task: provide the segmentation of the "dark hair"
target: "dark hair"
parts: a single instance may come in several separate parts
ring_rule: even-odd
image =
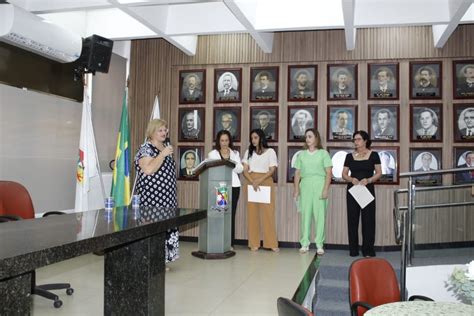
[[[221,149],[220,144],[220,139],[223,135],[227,135],[229,139],[229,147],[232,151],[233,150],[233,146],[232,137],[229,131],[225,130],[220,130],[217,134],[215,140],[215,147],[218,151]]]
[[[420,75],[422,71],[427,71],[429,74],[430,75],[434,74],[433,73],[432,69],[428,67],[421,67],[419,70]]]
[[[365,142],[366,140],[366,148],[369,149],[370,149],[371,143],[372,143],[367,132],[363,130],[359,130],[355,132],[354,133],[352,137],[355,138],[356,135],[360,135]]]
[[[250,134],[249,140],[250,138],[250,144],[248,148],[248,158],[249,160],[253,153],[253,152],[257,150],[258,149],[254,146],[253,146],[251,138],[253,133],[257,134],[259,137],[259,142],[258,146],[260,149],[265,148],[269,148],[265,135],[265,133],[260,129],[253,129],[254,130],[251,130],[249,136]]]
[[[318,149],[323,149],[322,142],[320,134],[316,128],[310,128],[306,130],[304,136],[305,134],[305,138],[308,132],[312,132],[314,135],[316,139],[316,146],[314,146]],[[306,150],[307,149],[309,148],[305,141],[303,146]]]

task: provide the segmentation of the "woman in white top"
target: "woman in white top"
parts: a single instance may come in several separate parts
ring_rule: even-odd
[[[217,133],[215,142],[217,147],[208,154],[208,159],[217,159],[230,160],[235,163],[235,166],[232,173],[232,217],[231,240],[231,246],[234,247],[235,237],[235,222],[237,205],[239,200],[241,183],[239,178],[239,174],[243,172],[243,166],[241,162],[240,156],[238,151],[233,150],[232,138],[230,132],[226,130],[222,130]]]
[[[275,151],[268,147],[264,132],[260,129],[255,129],[250,132],[250,144],[248,149],[245,153],[242,160],[244,168],[244,176],[248,182],[246,187],[252,186],[254,191],[259,191],[261,186],[269,186],[271,193],[270,204],[265,203],[247,202],[248,216],[248,246],[253,251],[257,251],[260,247],[260,218],[262,219],[263,231],[263,247],[271,250],[275,252],[279,252],[275,221],[275,191],[272,176],[278,166],[277,157]]]

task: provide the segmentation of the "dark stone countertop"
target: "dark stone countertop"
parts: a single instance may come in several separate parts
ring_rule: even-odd
[[[2,223],[0,225],[0,280],[39,268],[54,263],[98,250],[106,249],[138,240],[162,232],[172,227],[176,227],[206,218],[206,210],[190,209],[170,209],[143,207],[136,209],[124,207],[119,207],[109,211],[99,210],[54,216],[44,218]]]

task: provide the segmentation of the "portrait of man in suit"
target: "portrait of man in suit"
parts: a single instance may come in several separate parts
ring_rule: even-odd
[[[474,150],[469,150],[459,154],[457,153],[464,150],[464,148],[455,148],[455,156],[459,156],[456,167],[459,168],[474,168]],[[470,183],[474,183],[474,170],[470,171],[460,172],[456,173],[455,178],[457,184]]]
[[[178,147],[179,157],[179,176],[181,179],[192,180],[198,180],[198,178],[193,175],[192,171],[201,161],[202,147]]]
[[[314,109],[311,109],[313,113],[310,113],[309,109],[290,109],[291,125],[291,129],[289,137],[290,141],[293,140],[304,140],[305,133],[307,129],[314,127],[314,116],[313,118],[314,113]]]
[[[437,80],[441,78],[441,63],[425,64],[427,63],[411,63],[411,71],[414,75],[412,79],[411,88],[412,89],[411,98],[441,98],[441,80]]]
[[[377,152],[380,158],[382,173],[382,178],[379,180],[382,182],[393,182],[396,172],[396,158],[394,157],[392,152],[387,150],[381,150]]]
[[[438,114],[441,110],[440,106],[434,106],[431,108],[420,106],[422,107],[412,107],[413,115],[412,120],[414,124],[413,128],[415,137],[412,139],[428,141],[433,140],[440,140],[441,136],[440,119]]]
[[[203,71],[199,71],[188,73],[190,72],[181,71],[180,74],[181,85],[180,102],[181,104],[194,103],[204,103],[204,95],[203,91],[204,85],[203,81],[204,73]]]
[[[240,141],[240,108],[219,107],[221,108],[214,108],[215,113],[214,116],[214,137],[219,131],[224,130],[230,132],[233,141]]]
[[[273,141],[277,140],[278,136],[277,131],[277,119],[278,121],[277,113],[278,109],[277,107],[271,108],[259,109],[261,108],[252,107],[251,110],[252,125],[252,129],[261,129],[265,134],[267,140]]]
[[[328,151],[330,155],[333,164],[332,173],[332,182],[337,183],[343,183],[346,181],[342,179],[342,174],[344,166],[344,162],[347,154],[350,154],[353,150],[353,148],[329,148],[328,146]]]
[[[179,112],[180,123],[181,129],[179,135],[179,141],[203,141],[203,123],[204,109],[192,109],[180,108],[178,114]]]
[[[455,97],[460,98],[474,98],[474,63],[470,64],[465,64],[461,62],[455,62],[455,68],[457,72],[455,79],[456,80],[455,85],[456,89],[455,92]]]
[[[291,78],[289,85],[289,92],[288,101],[296,101],[315,100],[315,92],[316,88],[315,81],[316,66],[307,67],[303,68],[298,66],[289,66],[289,78]]]
[[[228,103],[235,102],[240,102],[239,80],[241,76],[241,70],[225,71],[220,74],[216,71],[216,76],[218,76],[216,81],[217,85],[217,92],[215,98],[216,102],[223,102],[221,103],[230,102]]]
[[[397,77],[394,73],[394,71],[397,71],[397,64],[383,65],[373,65],[369,64],[369,68],[371,76],[370,89],[370,93],[369,98],[374,99],[395,99],[398,97],[397,86]]]
[[[278,67],[268,67],[264,69],[262,68],[252,68],[251,72],[253,79],[251,95],[251,101],[260,102],[269,102],[278,100],[277,87],[277,81]]]
[[[351,99],[356,99],[357,86],[356,81],[357,80],[356,65],[328,65],[328,70],[329,78],[332,79],[328,83],[329,92],[328,96],[330,100]]]
[[[355,126],[354,108],[342,108],[330,107],[329,112],[328,112],[330,116],[329,137],[330,140],[352,140],[352,135],[355,130],[354,128]]]
[[[412,150],[412,155],[416,155],[416,157],[413,161],[412,170],[418,172],[423,172],[439,170],[441,166],[440,165],[440,158],[441,154],[439,149],[438,155],[435,155],[435,150],[431,151],[417,150]],[[441,184],[441,175],[424,175],[415,177],[415,184],[420,185],[434,185]]]
[[[458,126],[460,135],[462,140],[474,140],[474,107],[470,107],[462,111],[458,120]]]
[[[372,140],[397,140],[397,130],[396,132],[397,124],[397,112],[395,106],[387,106],[386,108],[374,107],[371,106],[370,109],[372,113],[371,118],[372,131],[371,135],[373,135]]]

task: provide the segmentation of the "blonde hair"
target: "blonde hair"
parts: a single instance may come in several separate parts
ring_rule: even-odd
[[[164,126],[168,129],[168,125],[166,121],[161,119],[154,119],[150,121],[147,127],[146,134],[146,136],[147,140],[151,140],[152,135],[160,128]]]

